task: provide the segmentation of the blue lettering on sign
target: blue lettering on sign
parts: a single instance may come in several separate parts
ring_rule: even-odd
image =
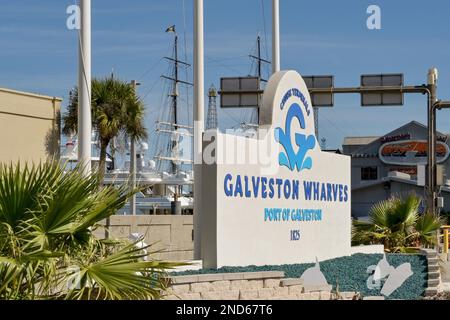
[[[280,109],[283,110],[288,100],[293,96],[297,97],[300,99],[304,106],[308,116],[310,115],[311,111],[309,104],[306,98],[301,92],[299,89],[295,88],[288,90],[283,97],[280,105]]]
[[[276,179],[276,183],[278,188],[278,199],[282,198],[281,197],[281,186],[283,183],[283,179]]]
[[[246,176],[244,177],[245,183],[245,197],[249,198],[251,197],[251,193],[249,189],[248,177]]]
[[[270,179],[269,180],[269,198],[271,198],[271,200],[274,196],[274,184],[275,180],[272,178]]]
[[[288,200],[300,200],[301,188],[303,186],[303,199],[307,201],[338,202],[348,202],[349,198],[349,189],[348,185],[329,183],[325,183],[313,181],[303,181],[302,185],[298,179],[286,179],[239,175],[234,176],[229,173],[224,176],[223,184],[224,188],[224,192],[227,197],[231,197],[272,199],[276,197]]]
[[[292,95],[292,90],[288,90],[290,91],[286,92],[282,99],[281,106],[280,104],[280,108],[282,111],[286,103]]]
[[[239,194],[241,198],[243,195],[242,186],[241,177],[239,174],[236,178],[236,184],[234,192],[234,197],[235,197]]]
[[[254,178],[256,177],[252,177],[252,181],[254,196],[256,198],[258,193],[260,181],[260,177]]]
[[[292,195],[292,199],[297,200],[298,200],[299,188],[299,182],[300,181],[296,180],[291,181],[293,182],[293,188]]]
[[[231,184],[232,176],[231,174],[227,174],[224,179],[224,187],[225,195],[229,197],[232,196],[233,192],[233,185]]]
[[[267,192],[266,188],[267,184],[267,179],[266,177],[262,177],[261,179],[262,189],[262,198],[267,198]]]
[[[265,208],[264,211],[264,221],[281,221],[282,217],[281,212],[282,214],[282,209],[280,208]]]
[[[300,240],[300,230],[291,230],[290,235],[290,240],[292,241],[296,241]]]
[[[322,210],[320,209],[293,209],[291,213],[291,220],[294,221],[322,221]]]
[[[321,191],[322,189],[320,200],[322,201],[326,201],[327,197],[326,188],[325,190],[325,185],[324,183],[320,184],[322,185]]]

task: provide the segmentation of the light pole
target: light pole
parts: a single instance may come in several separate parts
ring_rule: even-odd
[[[194,185],[193,189],[194,195],[194,259],[201,260],[201,223],[202,217],[201,206],[202,188],[201,190],[202,168],[202,137],[204,130],[204,35],[203,12],[203,0],[194,0],[194,152],[193,156],[194,160]]]
[[[437,101],[436,94],[437,86],[438,72],[436,68],[431,68],[428,72],[428,86],[430,92],[428,102],[428,110],[427,114],[428,128],[428,165],[427,170],[428,174],[427,181],[427,207],[430,213],[436,213],[436,142],[436,113],[435,104]]]
[[[389,93],[393,94],[418,93],[427,94],[428,146],[427,155],[428,159],[427,174],[427,180],[425,192],[428,212],[435,214],[437,213],[436,206],[436,202],[438,190],[437,185],[436,140],[436,109],[446,108],[450,107],[450,103],[438,101],[436,97],[438,72],[436,68],[433,68],[428,71],[428,78],[427,85],[415,86],[392,85],[386,86],[381,85],[377,86],[367,86],[357,87],[337,88],[332,86],[325,88],[309,88],[310,95],[329,95],[347,93],[372,94],[382,94]]]
[[[446,109],[450,108],[450,101],[444,101],[438,100],[435,104],[435,109],[439,110]]]
[[[78,162],[83,165],[83,173],[88,176],[91,172],[91,0],[81,0],[80,4],[81,20],[79,36],[79,51],[78,98],[79,103],[78,106]]]
[[[136,157],[135,138],[131,136],[130,139],[130,186],[133,191],[136,187]],[[136,215],[136,196],[134,192],[130,200],[130,214],[132,215]],[[135,94],[136,94],[136,87],[141,84],[136,81],[137,80],[132,80],[130,84],[131,85],[133,89]]]
[[[272,72],[273,74],[280,71],[280,33],[279,10],[279,0],[272,0]]]

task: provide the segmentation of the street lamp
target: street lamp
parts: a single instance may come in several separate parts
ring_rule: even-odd
[[[309,87],[309,92],[312,97],[319,95],[328,95],[348,93],[354,93],[361,94],[361,106],[370,106],[403,105],[403,97],[404,93],[416,93],[427,94],[428,108],[428,162],[426,191],[427,205],[429,212],[436,213],[436,202],[438,190],[437,185],[436,138],[436,110],[440,110],[446,108],[450,108],[450,101],[438,101],[436,95],[438,72],[437,68],[431,68],[428,73],[427,81],[427,85],[411,86],[403,86],[403,74],[361,75],[361,87],[344,87],[338,88],[333,86],[326,88]],[[317,99],[312,99],[312,103],[314,107],[319,107],[321,103],[315,104]],[[305,78],[311,82],[310,78],[318,78],[321,76],[310,76]]]
[[[450,101],[445,101],[439,100],[435,103],[434,107],[438,110],[447,109],[445,108],[450,108]]]

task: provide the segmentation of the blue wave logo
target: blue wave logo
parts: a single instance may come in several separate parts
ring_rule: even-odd
[[[288,167],[292,171],[296,168],[298,172],[303,170],[312,168],[312,161],[311,157],[307,156],[308,151],[314,149],[316,142],[315,135],[306,135],[298,133],[295,133],[295,143],[299,148],[297,154],[294,150],[291,139],[291,125],[295,118],[298,122],[303,130],[306,127],[304,115],[299,104],[293,103],[290,107],[287,113],[285,126],[285,130],[279,127],[275,129],[275,140],[283,146],[285,152],[280,152],[278,157],[279,165]]]

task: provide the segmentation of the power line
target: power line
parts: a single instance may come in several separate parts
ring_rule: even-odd
[[[221,109],[226,115],[234,121],[238,123],[238,126],[241,122],[241,121],[233,116],[227,111],[225,109]]]
[[[164,58],[161,58],[154,64],[138,78],[138,81],[140,81],[148,74],[155,69]]]
[[[142,99],[143,100],[150,94],[156,85],[158,82],[159,84],[160,79],[158,78],[151,86],[149,90],[145,93]]]
[[[346,133],[341,129],[334,124],[331,120],[322,113],[321,116],[328,122],[338,131],[345,136],[348,136],[348,133]]]
[[[211,61],[215,61],[219,62],[231,60],[235,60],[243,58],[248,58],[248,55],[243,55],[231,57],[225,58],[216,59],[218,58],[212,58],[207,55],[205,56]]]

